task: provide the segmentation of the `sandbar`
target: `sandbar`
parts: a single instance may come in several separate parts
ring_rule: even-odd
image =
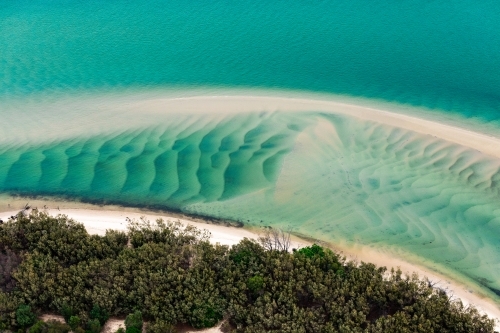
[[[201,114],[222,117],[229,114],[251,112],[323,112],[348,116],[357,118],[436,137],[466,147],[471,148],[489,156],[500,158],[500,133],[496,132],[487,134],[480,131],[467,128],[473,121],[468,119],[466,124],[460,119],[454,121],[438,120],[430,120],[408,114],[408,107],[401,105],[399,109],[397,104],[390,107],[390,111],[379,108],[369,107],[358,101],[345,98],[341,100],[334,96],[284,92],[269,92],[249,90],[236,90],[226,89],[211,95],[198,91],[181,91],[166,93],[162,92],[98,95],[90,99],[83,97],[68,97],[57,102],[15,103],[11,105],[2,105],[0,112],[9,125],[0,139],[0,143],[16,146],[20,143],[50,141],[105,132],[112,133],[122,130],[155,125],[166,119],[172,119],[172,115]],[[38,126],[42,116],[45,126]],[[77,109],[78,113],[73,114],[67,110]],[[19,108],[23,108],[23,113],[19,116]],[[29,128],[29,131],[19,129]]]

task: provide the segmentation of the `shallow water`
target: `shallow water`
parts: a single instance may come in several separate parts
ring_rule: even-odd
[[[292,148],[294,139],[307,122],[292,116],[264,113],[251,113],[234,116],[175,116],[171,121],[155,126],[126,130],[111,134],[67,139],[40,145],[29,143],[15,147],[2,148],[0,158],[0,189],[6,191],[74,196],[94,200],[112,200],[138,204],[160,205],[171,208],[179,208],[194,202],[208,202],[224,200],[274,185],[284,157]]]
[[[316,122],[301,133],[292,152],[287,155],[275,188],[220,202],[194,204],[187,207],[188,211],[200,214],[211,214],[236,219],[257,225],[270,225],[291,228],[297,232],[335,243],[339,242],[347,245],[360,244],[385,248],[404,256],[417,255],[430,266],[434,263],[451,270],[456,278],[473,280],[497,294],[500,289],[498,277],[500,252],[498,240],[500,229],[500,161],[484,156],[479,152],[454,145],[429,135],[423,135],[371,122],[361,122],[345,116],[315,115]]]
[[[72,137],[39,143],[31,138],[20,144],[6,143],[0,146],[0,191],[26,195],[34,194],[83,199],[87,201],[180,210],[189,213],[236,220],[255,226],[278,226],[326,241],[348,245],[358,244],[388,249],[404,257],[416,256],[438,270],[451,271],[457,279],[473,281],[493,293],[500,291],[500,248],[498,244],[500,229],[500,161],[475,150],[454,144],[438,138],[374,122],[332,113],[274,111],[223,113],[174,113],[170,110],[164,116],[148,117],[150,125],[133,125],[135,119],[130,119],[125,129],[115,129],[110,133],[98,135],[76,134]],[[109,124],[113,129],[112,118],[103,111],[100,122]]]

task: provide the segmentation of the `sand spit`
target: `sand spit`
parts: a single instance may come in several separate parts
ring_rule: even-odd
[[[111,210],[118,207],[109,206],[95,207],[91,210],[89,204],[79,204],[87,207],[83,208],[61,208],[63,201],[56,204],[51,203],[51,207],[59,207],[44,209],[47,213],[54,215],[63,214],[85,225],[89,233],[93,234],[104,235],[107,229],[126,230],[127,226],[127,219],[136,219],[145,218],[151,221],[161,218],[167,221],[179,221],[185,225],[189,224],[201,229],[207,229],[211,234],[211,243],[217,243],[230,246],[237,243],[244,238],[255,239],[259,237],[258,230],[248,230],[241,228],[230,227],[205,223],[201,219],[197,222],[156,212],[140,211],[138,209],[126,208],[122,210]],[[455,299],[459,299],[466,305],[472,305],[485,314],[497,320],[496,329],[500,329],[500,308],[489,299],[471,291],[467,286],[452,280],[450,278],[425,268],[403,260],[392,253],[361,246],[354,247],[332,246],[333,249],[339,252],[349,260],[368,262],[381,266],[385,266],[389,269],[398,267],[405,273],[416,273],[421,277],[426,277],[433,283],[435,287],[444,290]],[[298,248],[312,244],[312,242],[295,237],[292,243],[292,247]],[[20,211],[2,211],[0,215],[0,219],[5,221],[11,216],[16,214]],[[216,327],[210,330],[201,332],[219,332]],[[69,202],[65,204],[73,207],[77,204]],[[118,328],[120,321],[111,323]],[[185,332],[199,332],[189,330]]]
[[[332,100],[323,100],[312,97],[297,98],[291,97],[267,96],[235,95],[225,96],[201,96],[174,98],[156,98],[134,102],[130,101],[130,105],[122,105],[123,108],[143,112],[165,113],[165,110],[173,110],[177,113],[211,113],[215,114],[226,113],[260,111],[306,111],[325,112],[356,117],[362,120],[374,121],[382,124],[401,128],[420,133],[434,136],[457,144],[477,150],[488,155],[500,158],[500,138],[466,129],[395,112]]]
[[[18,146],[22,147],[12,153],[13,166],[5,165],[7,183],[33,193],[50,193],[51,189],[67,189],[60,175],[41,171],[41,162],[60,162],[56,167],[45,164],[47,170],[65,171],[84,164],[66,162],[64,152],[74,143],[69,140],[64,148],[51,150],[53,160],[43,154],[44,149],[23,151],[44,141],[57,143],[66,138],[86,139],[94,134],[111,133],[146,128],[145,135],[123,139],[138,145],[145,140],[157,148],[160,135],[149,128],[164,122],[188,134],[173,137],[172,141],[190,134],[202,135],[201,129],[225,125],[232,131],[234,123],[226,119],[238,113],[280,115],[266,126],[274,130],[284,114],[302,124],[308,111],[314,119],[300,133],[288,155],[279,172],[273,172],[269,184],[265,182],[231,200],[198,203],[189,207],[192,214],[216,216],[222,211],[226,217],[258,224],[281,225],[273,220],[296,221],[301,233],[338,243],[345,239],[350,241],[349,246],[339,247],[348,257],[390,267],[399,266],[405,271],[414,271],[435,281],[442,281],[438,285],[468,303],[472,303],[496,318],[500,318],[498,307],[474,291],[460,283],[411,263],[425,264],[406,255],[414,253],[426,260],[444,254],[454,260],[449,268],[465,267],[466,271],[495,281],[498,274],[497,257],[498,187],[500,156],[500,138],[454,126],[394,112],[327,99],[265,96],[228,94],[224,96],[201,96],[171,97],[159,94],[102,97],[94,104],[81,98],[57,106],[41,103],[27,109],[22,118],[2,105],[1,112],[10,126],[0,141],[6,154]],[[69,205],[61,204],[58,210],[52,202],[47,210],[52,214],[64,213],[86,224],[89,232],[101,234],[108,228],[125,229],[125,217],[154,219],[163,214],[126,208]],[[81,180],[85,176],[89,181],[83,189],[96,194],[93,184],[114,195],[115,188],[121,190],[126,180],[137,180],[128,184],[149,187],[150,182],[140,177],[125,177],[126,156],[113,160],[113,177],[102,177],[94,182],[95,174],[83,171],[70,179]],[[213,242],[231,245],[241,239],[240,228],[212,230]],[[406,251],[405,260],[398,259],[396,251],[380,249],[372,250],[367,246],[354,244],[378,244],[387,239]],[[11,202],[12,208],[0,202],[0,211],[11,212],[23,206]],[[205,196],[216,198],[193,182],[193,196],[202,192]],[[263,208],[258,220],[246,220],[256,208]],[[77,105],[80,117],[61,116]],[[131,161],[141,161],[154,172],[151,156]],[[458,272],[450,269],[441,273],[462,281]],[[268,193],[276,174],[277,178],[272,198]],[[39,126],[40,113],[45,115],[47,126]],[[183,180],[196,179],[188,169]],[[81,182],[75,181],[75,194],[82,189]],[[164,215],[174,219],[190,220],[182,216]],[[83,117],[89,109],[94,111],[89,119]],[[42,210],[43,203],[29,202]],[[410,242],[414,242],[414,249],[404,248]],[[241,137],[249,132],[244,127]],[[435,237],[439,242],[429,245]],[[427,244],[417,244],[422,238]]]
[[[180,91],[171,92],[135,93],[133,92],[95,95],[91,99],[87,96],[62,97],[56,101],[46,102],[39,100],[32,102],[19,101],[3,105],[0,109],[0,114],[9,125],[0,141],[8,144],[17,145],[22,142],[36,142],[57,140],[74,137],[108,133],[155,125],[166,119],[171,119],[172,115],[199,114],[209,114],[214,117],[237,113],[256,112],[271,112],[282,111],[287,112],[306,111],[323,112],[350,116],[433,136],[474,149],[491,156],[500,157],[500,138],[463,128],[404,114],[361,105],[358,100],[339,100],[336,96],[283,92],[272,92],[248,90],[222,90],[211,96],[202,91]],[[398,110],[398,105],[392,105],[391,109]],[[19,130],[23,128],[30,128],[29,132]],[[19,108],[23,108],[23,114],[19,113]],[[402,105],[399,109],[408,109]],[[69,110],[78,110],[76,114]],[[39,126],[42,119],[44,126]]]

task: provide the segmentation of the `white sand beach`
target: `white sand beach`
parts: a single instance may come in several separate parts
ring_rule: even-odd
[[[127,230],[128,219],[133,220],[137,220],[144,219],[153,222],[160,218],[165,221],[180,222],[185,226],[190,225],[202,230],[208,230],[210,233],[210,242],[213,244],[218,244],[231,246],[236,244],[245,238],[257,240],[260,235],[256,232],[252,232],[244,228],[232,227],[214,224],[210,224],[188,220],[184,218],[152,212],[126,211],[94,209],[66,208],[50,208],[42,210],[53,216],[65,215],[74,220],[83,224],[87,230],[89,234],[104,235],[108,229],[123,231]],[[308,242],[294,238],[291,243],[292,247],[298,248],[309,245]],[[20,212],[18,211],[8,211],[6,212],[0,212],[0,219],[6,221],[12,216]]]

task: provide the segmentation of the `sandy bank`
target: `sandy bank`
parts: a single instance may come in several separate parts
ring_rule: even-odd
[[[184,225],[192,225],[200,229],[205,229],[209,231],[211,235],[210,241],[214,244],[217,243],[224,245],[231,245],[236,244],[244,238],[257,239],[258,235],[242,228],[230,227],[196,222],[176,217],[162,215],[151,212],[147,213],[133,212],[124,212],[108,210],[93,210],[73,208],[65,208],[61,209],[53,208],[44,210],[49,214],[55,216],[61,214],[66,215],[78,222],[83,223],[90,234],[104,235],[107,229],[127,231],[127,219],[133,219],[138,220],[143,217],[152,222],[161,217],[164,221],[179,221]],[[19,211],[9,211],[0,213],[0,219],[7,220],[9,216],[15,215]]]
[[[175,98],[155,98],[137,101],[130,101],[129,105],[122,105],[122,107],[143,112],[164,113],[175,109],[175,113],[226,113],[260,111],[287,111],[291,112],[304,111],[326,112],[356,117],[363,120],[373,121],[383,124],[437,137],[457,144],[477,150],[488,155],[500,158],[500,138],[458,127],[400,113],[359,105],[325,99],[284,97],[274,96],[226,95],[228,96],[199,96]]]
[[[22,142],[41,142],[127,130],[134,128],[156,125],[166,119],[172,120],[172,115],[205,114],[215,117],[227,114],[247,112],[271,112],[282,111],[286,112],[309,111],[346,115],[433,136],[477,150],[488,155],[500,158],[500,138],[457,126],[417,117],[403,113],[384,110],[357,104],[361,102],[332,95],[317,95],[297,92],[246,90],[229,90],[203,91],[182,90],[176,91],[158,91],[150,93],[128,92],[130,93],[97,94],[91,99],[87,96],[68,96],[56,101],[18,102],[11,105],[4,105],[0,110],[9,126],[0,140],[6,144],[17,145]],[[389,107],[394,110],[409,108],[394,104]],[[463,126],[469,126],[474,121],[469,121]],[[79,110],[76,114],[67,110]],[[18,109],[23,108],[23,113],[19,114]],[[19,130],[30,127],[30,131]],[[453,123],[463,123],[459,119]],[[39,126],[42,120],[44,126]]]
[[[123,231],[127,231],[127,219],[138,220],[144,218],[152,222],[160,218],[166,221],[179,221],[184,225],[192,225],[200,229],[204,229],[209,231],[211,235],[210,242],[214,244],[218,243],[222,245],[232,245],[236,244],[245,238],[257,240],[259,237],[259,231],[250,229],[216,224],[200,219],[188,219],[181,214],[156,212],[152,211],[144,211],[139,209],[114,206],[95,206],[90,204],[67,202],[49,202],[42,200],[31,200],[30,205],[48,213],[54,217],[60,214],[65,215],[84,225],[90,234],[104,235],[106,230],[110,229]],[[6,210],[4,201],[0,206],[0,218],[4,221],[17,214],[20,210]],[[306,246],[310,243],[294,237],[290,246],[297,248]],[[15,199],[11,205],[23,206],[18,204],[27,199]]]

